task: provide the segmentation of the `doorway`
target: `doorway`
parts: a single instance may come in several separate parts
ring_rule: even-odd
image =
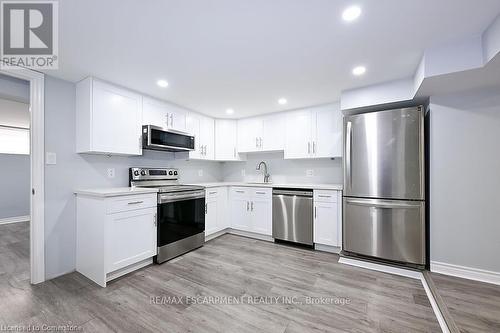
[[[4,220],[4,226],[10,226],[6,232],[6,238],[11,240],[10,248],[14,250],[19,257],[29,257],[29,269],[25,274],[33,285],[45,281],[44,238],[44,74],[23,68],[1,68],[0,73],[0,98],[4,97],[7,108],[15,108],[13,103],[20,103],[19,107],[22,108],[23,102],[28,109],[28,114],[22,121],[22,116],[15,122],[11,122],[2,127],[0,149],[10,153],[5,155],[17,155],[17,163],[23,162],[21,155],[28,156],[29,162],[24,161],[25,170],[29,170],[29,174],[25,171],[19,170],[18,176],[23,174],[29,178],[28,185],[23,186],[28,190],[26,199],[19,198],[15,203],[9,205],[10,212],[3,208],[4,215],[16,215],[28,211],[27,215],[10,216],[11,220]],[[17,93],[24,82],[28,86],[24,101]],[[28,244],[22,242],[26,238],[30,239]],[[9,137],[8,143],[2,138]],[[30,202],[28,210],[25,203]],[[19,236],[18,240],[14,235]],[[27,200],[23,204],[22,200]]]

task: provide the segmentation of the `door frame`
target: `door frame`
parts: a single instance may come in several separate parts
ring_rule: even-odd
[[[19,67],[14,68],[4,68],[0,69],[0,73],[12,77],[28,81],[30,85],[30,151],[31,171],[30,173],[32,193],[30,203],[30,279],[32,284],[40,283],[45,281],[45,267],[44,206],[44,154],[45,150],[44,143],[44,74],[39,72]]]

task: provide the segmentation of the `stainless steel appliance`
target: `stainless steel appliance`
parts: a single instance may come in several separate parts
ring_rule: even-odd
[[[343,240],[343,253],[349,255],[360,255],[421,268],[426,262],[425,188],[424,139],[424,107],[419,107],[399,109],[345,116],[344,121],[344,157]]]
[[[150,150],[157,150],[178,152],[195,150],[195,138],[189,134],[172,130],[166,130],[162,128],[151,125],[144,125],[142,128],[142,143],[143,149]]]
[[[273,189],[273,217],[272,221],[273,225],[272,236],[276,239],[309,245],[313,246],[313,192],[309,190],[281,189]]]
[[[178,256],[203,245],[205,240],[205,188],[200,186],[181,185],[178,183],[179,171],[174,169],[130,168],[129,173],[130,187],[153,187],[159,189],[158,197],[157,216],[158,221],[157,226],[157,240],[158,248],[155,260],[158,264]]]

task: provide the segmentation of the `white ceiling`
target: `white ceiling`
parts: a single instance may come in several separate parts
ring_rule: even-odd
[[[465,37],[481,33],[500,12],[500,0],[360,0],[354,1],[332,0],[89,0],[60,0],[60,45],[59,70],[46,73],[75,82],[91,75],[143,92],[216,117],[226,117],[225,110],[232,107],[235,118],[337,101],[342,90],[412,76],[424,51],[429,47],[458,40]],[[342,10],[353,4],[361,5],[363,12],[356,22],[347,23],[341,20]],[[363,77],[352,77],[351,69],[358,64],[366,65],[367,71]],[[169,88],[158,88],[156,81],[161,78],[168,80]],[[288,98],[288,104],[282,107],[276,101],[281,97]]]

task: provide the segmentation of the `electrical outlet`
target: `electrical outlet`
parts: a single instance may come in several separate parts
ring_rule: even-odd
[[[107,174],[108,178],[115,178],[115,168],[108,168],[107,170]]]
[[[199,177],[203,177],[203,169],[199,169],[198,171],[198,175]]]
[[[312,169],[307,169],[306,172],[306,177],[313,177],[314,175],[314,170]]]
[[[244,177],[246,176],[246,171],[247,170],[243,169],[241,171],[241,176]]]

